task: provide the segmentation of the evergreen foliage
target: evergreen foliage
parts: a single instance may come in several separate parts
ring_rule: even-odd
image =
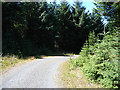
[[[77,2],[72,6],[67,2],[61,2],[60,4],[56,4],[56,2],[49,3],[45,2],[18,2],[20,3],[14,2],[16,3],[3,2],[2,13],[3,37],[3,49],[2,47],[3,55],[10,54],[21,55],[23,55],[19,57],[25,56],[29,56],[39,54],[44,54],[47,50],[51,50],[56,49],[55,44],[56,42],[57,46],[57,49],[68,52],[78,53],[86,40],[88,39],[89,32],[94,30],[96,28],[95,33],[101,32],[102,31],[101,27],[103,27],[103,24],[100,18],[95,21],[94,21],[93,17],[98,17],[97,15],[89,14],[87,13],[89,12],[85,12],[85,7],[82,6],[82,3],[78,2]]]
[[[118,29],[114,30],[114,33],[109,34],[105,35],[101,43],[97,43],[93,38],[95,38],[94,35],[94,33],[90,33],[89,38],[89,43],[86,43],[82,49],[80,53],[80,56],[75,60],[71,60],[71,63],[72,67],[79,67],[77,66],[82,67],[82,69],[85,74],[89,79],[90,81],[94,81],[99,83],[103,85],[104,87],[109,88],[117,88],[119,87],[119,83],[118,83],[120,80],[119,73],[120,75],[119,64],[120,64],[119,57],[119,46],[120,44],[118,43],[119,37]]]
[[[89,79],[90,81],[94,81],[99,83],[103,85],[104,87],[109,88],[115,88],[120,87],[120,78],[119,76],[120,70],[119,66],[120,62],[118,56],[119,58],[119,50],[120,44],[118,43],[119,41],[120,19],[120,2],[99,2],[95,3],[95,4],[97,8],[93,10],[93,13],[85,12],[86,8],[82,6],[82,2],[75,2],[72,6],[67,2],[61,2],[60,4],[56,4],[56,2],[49,3],[45,2],[17,2],[13,3],[7,2],[3,2],[2,5],[2,30],[3,28],[2,41],[2,50],[3,56],[6,55],[17,55],[20,57],[19,58],[27,56],[33,56],[39,54],[47,54],[47,51],[51,50],[53,51],[57,49],[57,50],[61,50],[67,52],[80,53],[79,57],[75,60],[71,59],[71,64],[72,68],[75,67],[81,67],[84,72]],[[108,23],[106,27],[103,22],[103,15],[107,20]]]
[[[120,46],[119,41],[120,29],[120,25],[118,17],[120,16],[119,11],[120,2],[115,3],[117,2],[112,3],[108,2],[103,2],[97,3],[99,2],[95,3],[97,7],[97,9],[94,9],[95,14],[97,14],[98,18],[100,14],[101,14],[105,16],[105,17],[108,21],[108,23],[106,27],[104,25],[104,28],[103,33],[98,33],[96,36],[95,32],[90,32],[89,35],[88,41],[85,43],[80,53],[78,58],[74,60],[75,59],[71,59],[71,68],[77,67],[81,67],[83,71],[88,78],[91,82],[93,81],[101,84],[106,88],[119,88],[120,86],[120,75],[119,77],[120,72],[120,68],[119,63],[120,65],[119,55],[120,51],[119,50]],[[102,37],[103,39],[100,38]],[[101,13],[98,13],[99,12]]]

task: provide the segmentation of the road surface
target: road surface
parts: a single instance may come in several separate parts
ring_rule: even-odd
[[[69,60],[70,56],[56,56],[52,57],[47,57],[43,59],[39,59],[35,60],[32,61],[22,65],[18,67],[16,67],[8,72],[2,75],[2,84],[0,84],[0,87],[5,88],[59,88],[58,83],[59,78],[57,77],[59,72],[58,67],[59,69],[60,64],[68,60]]]

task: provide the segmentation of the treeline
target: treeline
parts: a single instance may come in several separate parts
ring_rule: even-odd
[[[103,33],[99,33],[96,37],[94,33],[95,32],[91,32],[87,41],[84,45],[80,53],[78,58],[74,60],[72,58],[71,63],[71,68],[80,67],[82,67],[81,68],[86,76],[87,76],[90,81],[91,82],[95,82],[100,84],[104,86],[102,87],[109,88],[120,88],[120,75],[119,77],[120,71],[120,61],[119,57],[120,49],[119,51],[120,47],[119,39],[120,33],[120,2],[102,2],[100,3],[96,3],[97,9],[100,13],[101,14],[106,18],[108,22],[107,27],[108,27],[108,31],[106,32],[104,27],[104,31]],[[99,36],[103,36],[103,38],[101,41],[99,37]]]
[[[101,32],[103,31],[103,22],[101,16],[95,8],[93,12],[94,13],[85,12],[86,8],[82,6],[82,2],[76,2],[72,5],[71,5],[67,2],[61,2],[60,4],[56,4],[56,2],[49,3],[45,2],[32,2],[26,3],[28,2],[23,2],[13,3],[5,2],[3,3],[2,4],[2,28],[3,32],[2,37],[3,35],[2,49],[3,55],[9,54],[13,54],[21,56],[30,56],[38,54],[44,54],[49,50],[53,50],[57,49],[63,51],[76,53],[80,52],[81,48],[86,40],[88,39],[88,36],[90,31],[94,31],[96,35]]]

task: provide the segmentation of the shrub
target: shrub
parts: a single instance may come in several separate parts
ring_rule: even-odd
[[[78,66],[82,68],[83,71],[90,81],[93,81],[98,82],[104,86],[106,88],[118,88],[119,86],[118,80],[119,82],[120,80],[119,75],[120,71],[118,67],[120,63],[120,61],[118,59],[119,53],[118,55],[119,51],[119,45],[118,41],[119,39],[118,35],[119,37],[119,33],[116,29],[112,34],[109,34],[105,35],[101,43],[95,41],[95,39],[94,38],[93,43],[91,39],[93,38],[91,36],[95,36],[90,33],[90,38],[89,37],[90,44],[88,42],[88,44],[86,43],[82,49],[80,53],[80,55],[77,59],[73,60],[71,60],[71,64],[72,64],[76,67]]]

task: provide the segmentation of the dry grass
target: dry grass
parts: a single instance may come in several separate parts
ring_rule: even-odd
[[[59,75],[60,81],[59,85],[62,87],[67,88],[102,88],[102,86],[94,83],[90,83],[80,68],[75,68],[72,70],[68,69],[70,68],[69,65],[70,65],[68,60],[66,63],[65,61],[62,65],[61,63],[60,71],[61,73]]]
[[[8,70],[12,67],[17,66],[30,61],[33,60],[35,60],[35,57],[32,56],[28,58],[24,59],[20,59],[14,56],[11,56],[7,57],[2,57],[2,59],[0,61],[0,72],[2,72],[3,74],[3,72]]]

